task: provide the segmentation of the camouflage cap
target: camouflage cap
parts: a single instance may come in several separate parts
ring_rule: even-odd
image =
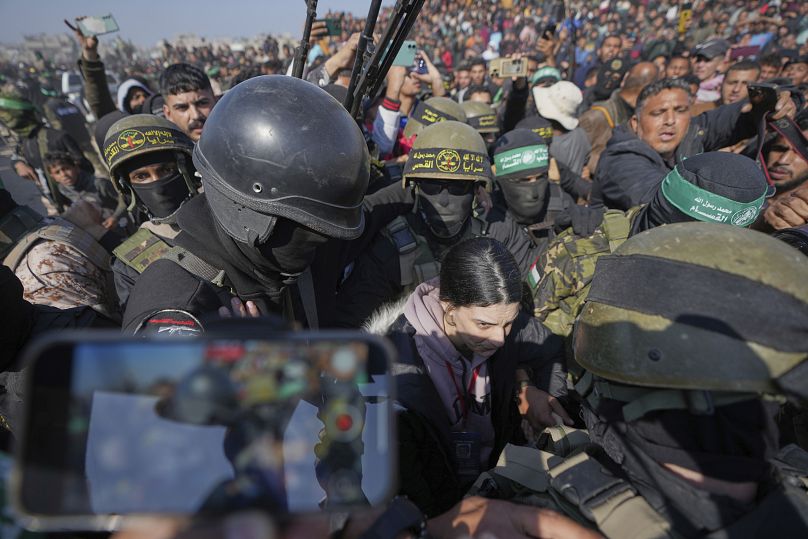
[[[462,122],[468,121],[466,115],[460,104],[449,98],[445,97],[433,97],[423,101],[419,101],[412,112],[405,127],[404,132],[405,137],[409,138],[420,133],[422,129],[432,124],[444,121],[451,120]]]
[[[443,121],[425,128],[417,138],[404,168],[403,177],[405,182],[414,179],[440,179],[481,181],[490,182],[492,175],[491,168],[485,142],[477,131],[467,124],[456,121]]]
[[[496,112],[491,106],[485,103],[474,101],[465,101],[461,105],[466,115],[467,123],[476,129],[480,133],[499,133],[499,124]]]
[[[621,245],[613,255],[600,257],[586,303],[573,331],[575,361],[596,376],[619,384],[672,389],[743,393],[799,391],[806,395],[804,366],[808,353],[808,267],[802,254],[785,243],[761,233],[732,226],[708,223],[691,222],[661,226],[634,236]]]

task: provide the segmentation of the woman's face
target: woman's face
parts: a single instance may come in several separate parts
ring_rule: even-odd
[[[444,331],[457,349],[464,355],[473,354],[486,358],[492,355],[503,346],[506,338],[519,311],[519,303],[503,303],[483,307],[477,306],[455,307],[444,302]]]

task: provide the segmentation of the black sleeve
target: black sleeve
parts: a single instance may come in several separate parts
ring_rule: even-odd
[[[756,128],[754,118],[754,111],[749,113],[742,113],[741,108],[748,103],[747,99],[737,103],[721,106],[701,114],[694,120],[704,131],[703,145],[705,151],[715,151],[756,135]]]
[[[540,254],[542,246],[534,244],[522,227],[511,218],[506,215],[501,217],[490,217],[488,221],[488,235],[493,238],[503,243],[509,250],[514,257],[521,271],[523,278],[527,276],[533,263]],[[488,213],[493,216],[493,211]]]
[[[596,171],[591,200],[593,206],[599,205],[597,199],[608,208],[627,210],[632,207],[640,204],[650,202],[668,171],[660,156],[652,151],[643,153],[614,151],[608,147],[602,155]]]
[[[132,289],[123,318],[123,332],[131,335],[160,311],[171,310],[181,311],[187,315],[199,318],[207,314],[217,313],[218,309],[225,304],[212,285],[199,279],[170,260],[160,259],[151,264],[140,276]]]
[[[399,253],[395,245],[384,237],[379,236],[373,246],[355,260],[352,265],[350,275],[337,291],[334,322],[335,327],[358,328],[374,314],[379,307],[400,297],[403,291],[400,281]]]
[[[137,271],[123,263],[120,259],[113,257],[111,265],[113,273],[113,279],[120,308],[122,312],[125,310],[130,294],[136,282],[140,275]]]
[[[568,193],[576,199],[588,200],[590,193],[592,184],[576,173],[564,164],[556,160],[559,169],[560,177],[560,184],[563,190]]]
[[[409,188],[404,189],[400,183],[394,183],[365,197],[364,202],[365,227],[361,237],[345,243],[342,254],[344,265],[346,265],[354,260],[372,244],[380,231],[394,219],[411,211],[414,203],[412,192]]]
[[[526,105],[529,95],[529,85],[522,89],[518,89],[514,86],[505,100],[504,110],[501,122],[501,135],[514,129],[516,125],[525,117],[526,111]]]
[[[518,347],[518,354],[517,367],[529,370],[532,374],[532,380],[538,388],[556,397],[567,395],[566,370],[564,352],[564,342],[562,338],[552,333],[535,318],[521,311],[511,331],[517,331],[516,340]]]

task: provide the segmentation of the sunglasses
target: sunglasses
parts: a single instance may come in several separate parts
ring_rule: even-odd
[[[473,189],[476,182],[464,180],[450,180],[446,181],[440,180],[419,180],[417,184],[420,191],[425,194],[434,196],[445,190],[451,195],[460,196],[470,193]]]

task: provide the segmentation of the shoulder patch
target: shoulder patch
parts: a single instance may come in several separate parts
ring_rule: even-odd
[[[156,312],[141,322],[135,332],[136,335],[163,336],[198,336],[204,331],[204,327],[196,317],[187,311],[174,309],[165,309]]]

